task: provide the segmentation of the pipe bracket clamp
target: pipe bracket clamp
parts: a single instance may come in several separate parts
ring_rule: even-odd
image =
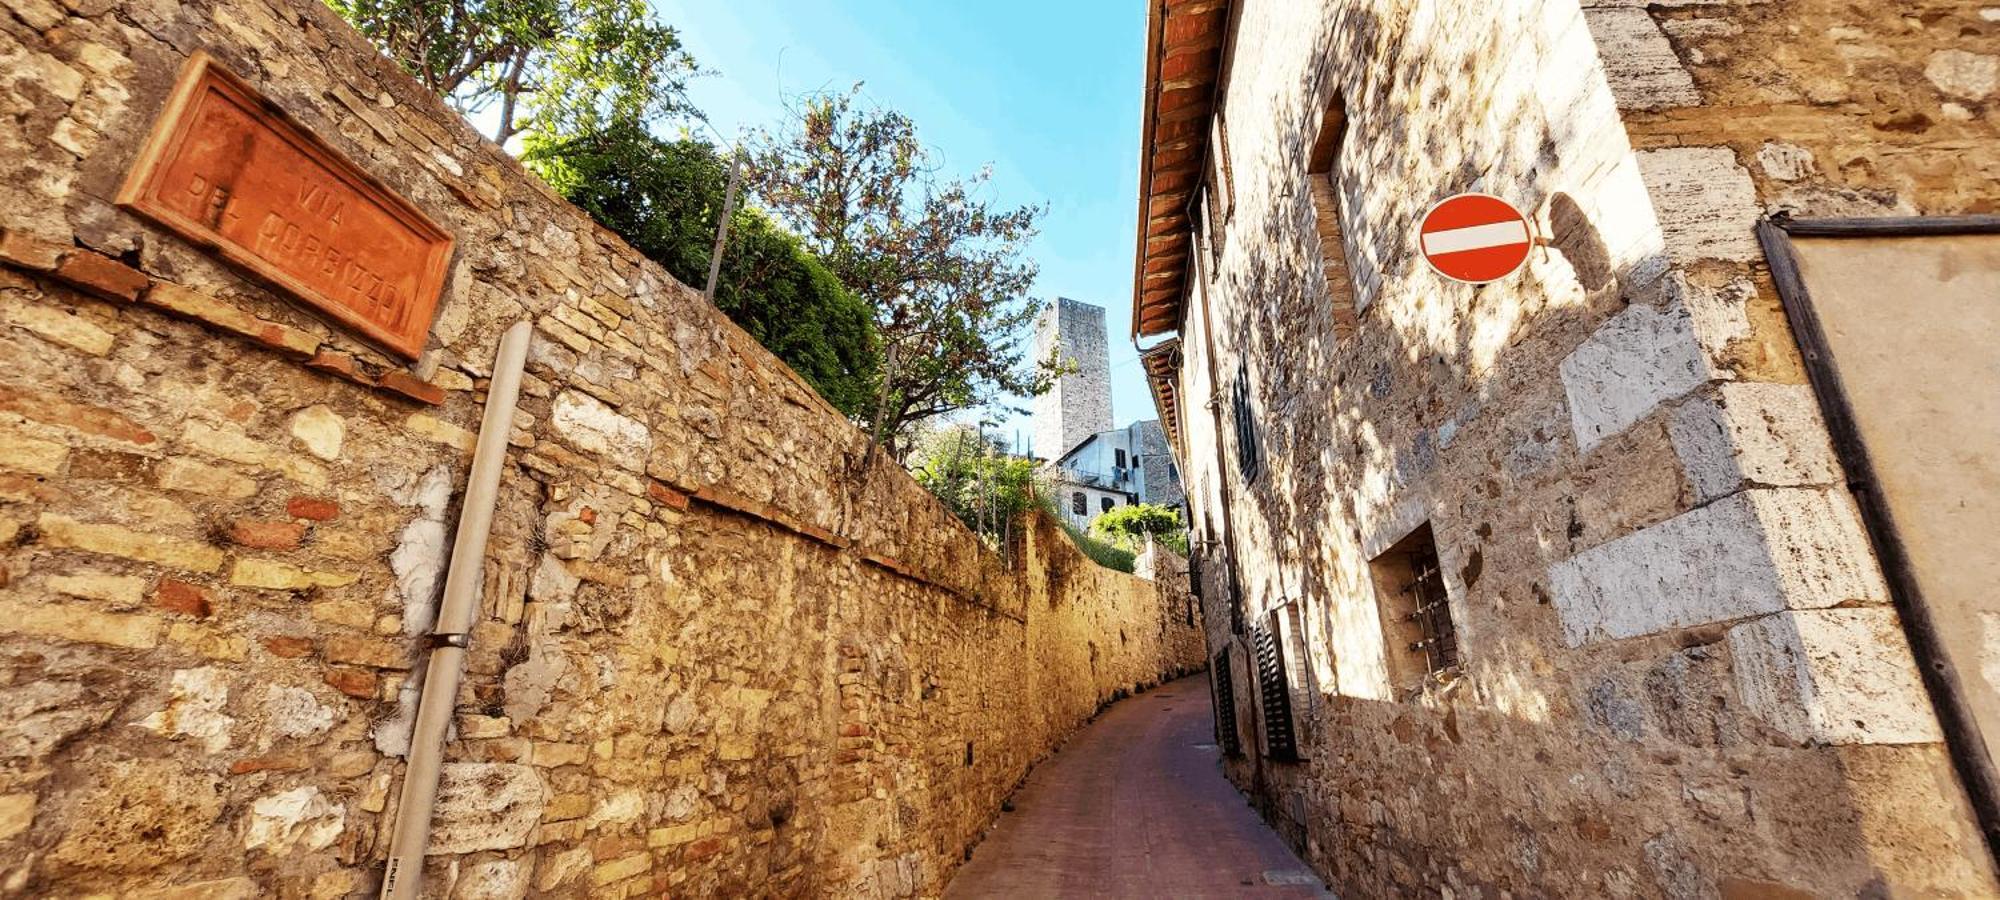
[[[444,647],[455,647],[461,649],[469,649],[469,635],[464,633],[455,633],[449,634],[435,633],[429,636],[429,647],[433,649]]]

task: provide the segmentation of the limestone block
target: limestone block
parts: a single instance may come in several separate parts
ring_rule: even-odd
[[[216,667],[177,670],[172,676],[170,692],[164,707],[134,724],[170,738],[193,738],[211,755],[229,747],[235,719],[222,712],[229,698],[230,686],[227,673]]]
[[[1728,642],[1734,661],[1738,691],[1747,710],[1788,738],[1802,742],[1846,744],[1890,744],[1934,742],[1943,739],[1893,608],[1877,608],[1788,611],[1739,624],[1729,631]]]
[[[1649,12],[1642,8],[1585,8],[1584,16],[1597,43],[1606,78],[1620,108],[1648,110],[1700,105],[1702,98],[1690,74],[1677,57],[1671,44]]]
[[[1839,493],[1807,489],[1761,489],[1744,491],[1580,553],[1549,568],[1554,599],[1568,645],[1575,646],[1792,609],[1815,609],[1853,602],[1887,602],[1887,592],[1850,499]]]
[[[213,572],[219,568],[223,559],[223,552],[201,542],[138,532],[114,525],[82,522],[60,515],[45,513],[38,517],[37,525],[45,547],[70,548],[201,572]]]
[[[19,793],[0,796],[0,842],[9,839],[27,830],[31,825],[34,818],[37,805],[37,796],[32,793]]]
[[[1707,367],[1685,310],[1677,307],[1664,311],[1638,304],[1611,318],[1564,359],[1559,368],[1579,449],[1585,452],[1647,415],[1656,405],[1691,391],[1707,378]]]
[[[188,446],[205,455],[242,464],[270,468],[293,480],[316,490],[323,490],[329,485],[329,478],[324,467],[251,438],[240,429],[216,427],[200,421],[190,421],[183,432],[183,439]]]
[[[577,448],[602,455],[625,469],[642,472],[650,444],[650,434],[646,426],[638,421],[619,414],[600,400],[577,391],[563,391],[554,399],[550,423],[561,437]]]
[[[34,333],[48,340],[63,344],[88,354],[102,356],[109,352],[114,342],[114,336],[82,316],[69,312],[44,306],[22,304],[10,307],[0,313],[6,323]]]
[[[1780,142],[1766,142],[1759,149],[1757,160],[1767,176],[1777,181],[1797,181],[1817,173],[1817,165],[1813,154],[1805,148],[1792,144]]]
[[[490,859],[465,866],[452,888],[451,900],[520,900],[529,894],[531,870],[526,859]]]
[[[582,846],[548,856],[540,863],[535,882],[536,890],[549,891],[572,880],[592,866],[594,860],[590,847]]]
[[[638,820],[644,814],[646,807],[645,797],[639,791],[628,789],[613,794],[598,801],[588,818],[589,827],[593,828],[606,823],[626,823]]]
[[[592,880],[594,885],[601,887],[636,876],[651,870],[653,865],[653,860],[650,853],[642,851],[599,865],[593,872]]]
[[[1733,493],[1749,484],[1764,486],[1828,485],[1837,482],[1840,471],[1810,388],[1804,385],[1729,382],[1721,385],[1710,395],[1692,399],[1678,407],[1669,425],[1672,441],[1700,504]]]
[[[1719,362],[1732,356],[1732,344],[1752,337],[1752,326],[1749,320],[1749,310],[1757,298],[1757,285],[1746,279],[1731,280],[1715,287],[1691,283],[1677,275],[1672,275],[1682,306],[1686,309],[1697,340],[1710,361],[1712,377],[1728,375]]]
[[[97,769],[91,782],[67,810],[68,827],[51,855],[52,860],[81,868],[134,872],[154,872],[171,862],[194,855],[207,840],[223,807],[219,785],[212,775],[185,771],[169,760],[119,760]]]
[[[245,877],[233,877],[183,884],[150,888],[128,895],[135,900],[253,900],[265,896],[266,892],[252,879]]]
[[[82,598],[102,601],[123,608],[135,607],[142,604],[146,585],[145,579],[132,576],[123,576],[100,573],[78,573],[71,575],[51,576],[47,581],[47,587],[54,592]]]
[[[277,590],[303,590],[315,587],[344,587],[358,581],[358,574],[310,570],[279,561],[250,558],[239,558],[231,570],[231,583],[240,586]]]
[[[1683,264],[1706,259],[1746,262],[1760,258],[1761,252],[1753,230],[1760,211],[1749,172],[1738,164],[1732,150],[1716,147],[1682,147],[1644,151],[1636,155],[1664,237],[1666,247],[1674,262]]]
[[[508,763],[450,763],[443,765],[429,855],[454,855],[486,850],[501,850],[524,846],[541,817],[549,796],[547,785],[531,766]]]
[[[258,489],[257,482],[227,469],[182,458],[171,458],[164,461],[158,471],[158,485],[164,489],[187,492],[225,499],[243,499],[254,495]]]
[[[335,710],[319,701],[311,691],[299,687],[266,684],[257,691],[256,708],[262,720],[258,738],[259,749],[268,749],[279,740],[308,737],[322,733],[333,727],[336,717]]]
[[[61,443],[33,438],[10,432],[0,432],[0,468],[11,469],[39,475],[57,475],[68,455],[69,448]]]
[[[343,419],[323,404],[307,407],[294,414],[290,422],[290,433],[312,454],[326,460],[335,460],[339,458],[345,434],[345,424]]]
[[[158,645],[165,622],[152,615],[111,613],[87,605],[9,600],[0,600],[0,631],[37,635],[72,641],[146,650]]]
[[[427,413],[414,413],[405,420],[404,427],[425,439],[467,452],[474,450],[477,444],[477,437],[476,433],[451,423],[443,421]]]
[[[253,803],[248,815],[243,840],[246,849],[264,849],[275,856],[300,851],[317,851],[329,846],[345,829],[345,809],[326,798],[316,786],[303,786],[264,797]]]
[[[1956,49],[1945,49],[1931,54],[1925,67],[1925,75],[1938,89],[1948,95],[1974,101],[1983,100],[2000,88],[2000,56],[1974,53]]]

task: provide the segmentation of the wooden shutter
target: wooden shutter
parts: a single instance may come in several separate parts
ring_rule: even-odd
[[[1269,626],[1259,625],[1252,629],[1252,640],[1255,651],[1258,687],[1263,716],[1266,755],[1274,759],[1292,760],[1297,758],[1296,740],[1289,696],[1288,680],[1277,636]]]
[[[1242,755],[1235,714],[1230,649],[1226,646],[1214,660],[1210,669],[1218,743],[1225,754],[1232,757]]]

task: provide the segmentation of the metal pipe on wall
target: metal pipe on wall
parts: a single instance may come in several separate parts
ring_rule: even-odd
[[[407,757],[407,766],[380,896],[386,900],[414,900],[417,896],[437,793],[443,750],[469,643],[468,634],[478,609],[478,594],[497,494],[522,378],[531,330],[524,320],[508,328],[499,344],[439,611],[430,641],[431,651]]]

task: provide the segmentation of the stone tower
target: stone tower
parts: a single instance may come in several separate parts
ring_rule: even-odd
[[[1052,461],[1091,435],[1113,429],[1105,314],[1104,308],[1061,297],[1044,309],[1036,324],[1036,360],[1044,359],[1055,349],[1074,370],[1062,377],[1051,391],[1035,399],[1033,407],[1033,453]]]

